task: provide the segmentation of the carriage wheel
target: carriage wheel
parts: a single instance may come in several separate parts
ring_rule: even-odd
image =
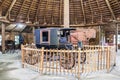
[[[81,53],[81,61],[79,62],[84,63],[86,60],[86,53]]]
[[[84,53],[81,53],[81,58],[80,63],[85,63],[86,59],[86,53],[82,52]],[[78,54],[76,54],[75,57],[76,62],[78,63]]]
[[[28,53],[30,54],[26,54],[25,59],[25,61],[27,64],[34,65],[37,63],[38,63],[38,56],[35,54]]]
[[[45,51],[44,56],[46,60],[50,60],[52,58],[53,54],[48,52],[46,52]]]
[[[73,68],[75,64],[75,60],[72,53],[71,54],[69,53],[70,54],[61,53],[60,60],[60,65],[65,69],[72,69]]]

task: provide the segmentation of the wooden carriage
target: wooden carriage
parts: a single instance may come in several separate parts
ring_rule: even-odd
[[[58,49],[58,50],[62,49],[69,50],[73,50],[75,49],[72,44],[70,38],[70,33],[75,30],[77,29],[71,28],[43,28],[41,29],[36,29],[35,32],[35,42],[36,48],[40,48],[44,47],[46,49]],[[75,53],[70,53],[66,55],[64,54],[60,54],[58,55],[63,55],[62,57],[64,56],[64,58],[62,58],[61,57],[60,64],[63,68],[70,69],[73,67],[74,67],[75,63],[76,62],[77,62],[75,58],[78,58],[77,54],[76,56]],[[50,53],[45,53],[44,51],[44,55],[46,55],[48,59],[49,60],[53,55]],[[86,56],[83,52],[84,55],[81,57],[82,61],[80,62],[85,62]],[[33,55],[28,55],[28,57],[35,56]],[[81,47],[81,43],[79,42],[80,45],[78,46]],[[31,64],[33,64],[37,63],[34,61],[35,62]],[[68,66],[65,65],[70,65]],[[28,60],[27,62],[29,62]]]

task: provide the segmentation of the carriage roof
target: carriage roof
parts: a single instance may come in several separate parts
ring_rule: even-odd
[[[53,30],[54,29],[55,30],[66,31],[77,30],[74,28],[41,28],[38,30]]]

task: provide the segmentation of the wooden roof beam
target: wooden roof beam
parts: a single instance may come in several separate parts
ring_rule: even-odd
[[[93,21],[94,18],[92,6],[90,0],[88,0],[90,7],[92,19],[92,23],[94,23],[94,19]]]
[[[82,11],[84,19],[84,24],[86,24],[86,17],[84,8],[83,4],[83,0],[80,0],[81,2]]]
[[[0,6],[0,16],[2,16],[2,7],[6,0],[4,0]]]
[[[40,10],[40,4],[42,0],[39,0],[36,13],[35,15],[35,19],[36,23],[38,19],[39,8]]]
[[[45,9],[44,20],[44,24],[46,24],[46,14],[48,10],[48,5],[50,0],[47,0],[46,6]]]
[[[73,9],[74,19],[75,20],[74,23],[77,24],[77,17],[75,5],[74,1],[72,1],[73,5]]]
[[[117,3],[120,9],[120,4],[119,4],[118,0],[115,0]]]
[[[59,19],[59,24],[63,23],[62,22],[61,18],[62,20],[62,1],[64,0],[60,0],[60,8],[59,13],[59,17],[60,21]]]
[[[54,9],[55,5],[55,1],[53,0],[52,1],[52,15],[51,13],[52,17],[52,24],[54,24],[54,15],[55,9],[54,11],[55,7]]]
[[[17,0],[13,0],[6,14],[5,13],[5,17],[7,17],[9,12],[10,12],[12,8]]]
[[[114,20],[116,20],[115,14],[114,13],[112,9],[108,0],[105,0],[106,3],[108,8],[109,8],[110,11]]]
[[[34,0],[32,0],[30,6],[30,7],[27,14],[27,20],[29,23],[29,18],[30,10],[33,4]]]
[[[0,9],[2,9],[2,7],[6,0],[4,0],[0,6]]]
[[[101,22],[103,22],[102,12],[100,8],[100,5],[98,0],[96,0],[98,6],[99,12],[100,10]]]
[[[22,4],[18,14],[16,18],[19,16],[23,6],[26,0],[24,0]]]

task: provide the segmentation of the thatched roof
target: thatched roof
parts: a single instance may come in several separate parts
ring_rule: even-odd
[[[64,8],[63,3],[64,5],[64,0],[0,0],[0,8],[1,16],[4,16],[5,19],[11,22],[24,22],[30,25],[50,26],[63,26],[63,20],[64,14],[63,16],[64,10],[63,12]],[[120,20],[120,0],[70,0],[70,26],[79,26],[77,27],[84,25],[84,24],[89,25],[105,24],[110,21],[115,20]]]

